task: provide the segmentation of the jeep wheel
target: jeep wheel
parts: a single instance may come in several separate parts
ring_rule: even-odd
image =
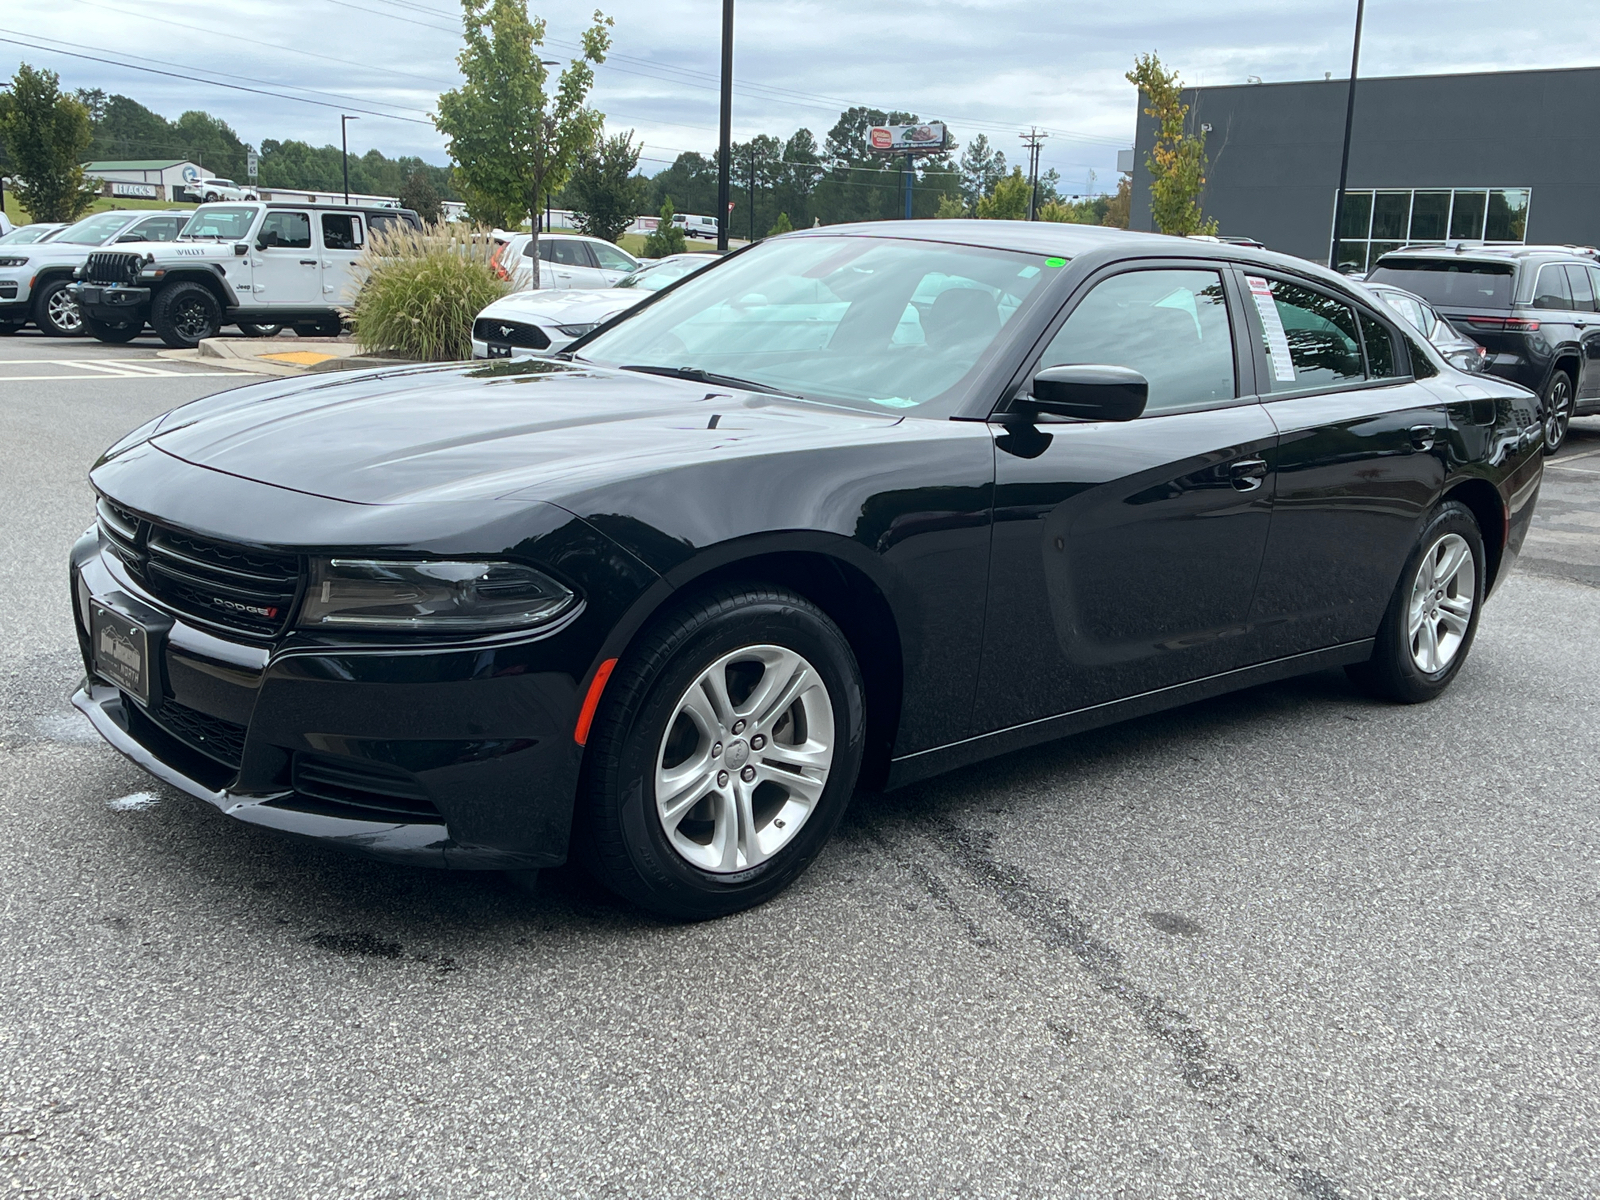
[[[302,337],[337,337],[344,331],[341,319],[336,316],[319,319],[315,322],[297,323],[294,327],[296,335]]]
[[[277,336],[285,326],[280,324],[240,323],[236,326],[245,336],[253,338],[271,338]]]
[[[117,344],[127,343],[137,337],[143,330],[143,322],[128,321],[118,324],[101,321],[87,315],[82,315],[83,329],[91,336],[104,343]]]
[[[222,324],[222,308],[214,294],[204,285],[193,282],[178,282],[159,293],[152,306],[151,324],[166,345],[173,348],[194,348],[203,340],[216,336]]]
[[[46,281],[39,289],[34,300],[34,321],[41,331],[48,336],[61,337],[82,336],[83,324],[79,308],[73,295],[69,289],[70,281],[64,277]]]

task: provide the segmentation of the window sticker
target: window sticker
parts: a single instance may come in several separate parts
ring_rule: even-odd
[[[1060,257],[1050,257],[1045,260],[1045,266],[1051,268],[1060,268],[1065,266],[1067,259]]]
[[[1296,376],[1284,327],[1271,292],[1270,284],[1265,278],[1245,276],[1263,325],[1273,364],[1275,379],[1281,382],[1293,382]]]

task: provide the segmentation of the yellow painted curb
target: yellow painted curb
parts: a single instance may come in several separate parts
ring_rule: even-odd
[[[330,360],[339,356],[310,351],[295,351],[258,355],[259,358],[270,361],[286,363],[308,367]]]

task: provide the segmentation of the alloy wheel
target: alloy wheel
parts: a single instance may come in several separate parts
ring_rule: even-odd
[[[1440,538],[1423,557],[1413,584],[1408,611],[1408,635],[1413,662],[1421,672],[1432,675],[1444,670],[1455,660],[1469,629],[1475,600],[1476,566],[1470,546],[1459,534],[1449,533]]]
[[[1574,405],[1572,387],[1565,374],[1558,374],[1548,389],[1544,431],[1546,447],[1552,451],[1559,447],[1564,441],[1568,431]]]
[[[655,789],[657,815],[671,848],[689,864],[712,873],[726,874],[746,870],[772,857],[793,840],[822,797],[834,761],[835,737],[832,701],[819,671],[799,653],[777,645],[754,645],[722,656],[700,673],[676,703],[656,756]]]
[[[61,288],[48,298],[46,309],[47,318],[55,328],[66,334],[77,334],[82,332],[83,327],[81,313],[75,300],[67,288]]]
[[[173,326],[180,335],[189,340],[197,341],[213,335],[215,331],[207,305],[197,297],[190,297],[180,301],[176,311],[173,315]]]

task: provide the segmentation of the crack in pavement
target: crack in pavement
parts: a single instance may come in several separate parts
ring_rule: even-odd
[[[1348,1187],[1311,1166],[1303,1155],[1283,1143],[1284,1139],[1244,1113],[1247,1108],[1265,1103],[1246,1091],[1239,1069],[1219,1056],[1193,1018],[1134,981],[1119,951],[1095,935],[1067,898],[1054,895],[1016,867],[996,861],[991,849],[992,832],[970,830],[941,819],[934,826],[944,836],[939,845],[971,883],[995,898],[1001,906],[1042,940],[1047,949],[1067,949],[1103,991],[1117,998],[1147,1032],[1176,1055],[1182,1079],[1201,1103],[1229,1118],[1250,1143],[1244,1149],[1258,1166],[1288,1183],[1296,1194],[1315,1200],[1347,1200]],[[925,867],[875,832],[870,835],[927,887],[930,880],[937,884],[936,900],[949,897],[949,890]],[[966,927],[969,937],[993,943],[951,899],[941,905]]]

